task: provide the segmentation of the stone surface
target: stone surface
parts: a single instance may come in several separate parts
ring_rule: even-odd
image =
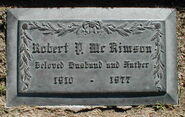
[[[177,100],[176,60],[176,37],[174,28],[176,24],[174,9],[128,8],[117,8],[113,9],[93,8],[64,8],[62,9],[11,9],[8,13],[8,22],[7,45],[8,57],[7,106],[12,106],[24,104],[45,106],[60,105],[126,105],[149,104],[161,103],[176,104]]]

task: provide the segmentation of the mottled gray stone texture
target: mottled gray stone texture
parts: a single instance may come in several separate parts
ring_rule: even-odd
[[[31,8],[17,8],[8,10],[7,23],[7,47],[8,67],[7,90],[7,107],[22,105],[55,106],[68,105],[128,105],[151,104],[161,103],[164,104],[178,104],[177,87],[176,49],[176,12],[174,9],[156,8],[61,8],[57,9]]]

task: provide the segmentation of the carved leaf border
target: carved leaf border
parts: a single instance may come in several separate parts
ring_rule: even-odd
[[[24,85],[22,89],[24,91],[25,91],[29,88],[30,84],[31,76],[29,69],[29,61],[31,61],[32,57],[32,56],[29,50],[28,45],[32,40],[31,36],[28,32],[28,30],[37,30],[41,31],[44,35],[52,35],[63,36],[69,33],[84,34],[84,35],[92,33],[96,34],[104,32],[107,34],[117,33],[123,37],[127,37],[131,35],[140,34],[147,30],[154,31],[156,32],[152,38],[151,41],[155,42],[155,51],[151,56],[153,61],[155,61],[153,73],[153,76],[155,80],[154,84],[158,90],[160,92],[163,88],[160,81],[164,76],[164,70],[165,66],[162,61],[161,58],[161,53],[164,53],[164,48],[162,48],[162,44],[163,42],[162,37],[164,34],[160,31],[160,27],[161,27],[160,23],[149,21],[142,23],[134,23],[131,27],[127,27],[129,23],[125,23],[121,25],[117,26],[116,26],[112,24],[104,24],[103,22],[99,21],[85,21],[80,24],[71,23],[71,25],[66,25],[59,23],[56,24],[57,26],[52,25],[51,23],[47,22],[39,23],[41,22],[33,22],[25,23],[22,25],[21,40],[20,49],[19,47],[20,53],[20,60],[19,62],[21,79]]]
[[[31,75],[30,71],[29,62],[31,61],[32,57],[32,55],[31,54],[28,46],[29,46],[30,41],[32,41],[32,38],[24,27],[23,28],[22,32],[21,30],[20,39],[21,37],[20,41],[21,45],[20,43],[19,51],[20,55],[19,53],[19,72],[21,80],[23,83],[22,91],[26,91],[29,87],[31,82],[30,83],[31,79]]]

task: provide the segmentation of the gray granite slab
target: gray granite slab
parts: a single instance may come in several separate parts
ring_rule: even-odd
[[[49,9],[37,8],[17,8],[8,10],[7,23],[7,47],[8,67],[7,90],[7,107],[22,105],[54,106],[67,105],[128,105],[151,104],[161,103],[166,104],[178,104],[177,87],[176,49],[176,12],[174,9],[154,8],[58,8]]]

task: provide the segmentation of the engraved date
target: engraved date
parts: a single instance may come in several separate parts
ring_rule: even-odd
[[[59,77],[54,77],[54,84],[67,84],[65,85],[69,84],[73,84],[73,77],[65,76],[57,76]]]
[[[126,84],[130,83],[130,80],[131,76],[125,76],[122,75],[118,76],[110,76],[110,84],[119,84],[122,83],[120,84],[128,83]]]

